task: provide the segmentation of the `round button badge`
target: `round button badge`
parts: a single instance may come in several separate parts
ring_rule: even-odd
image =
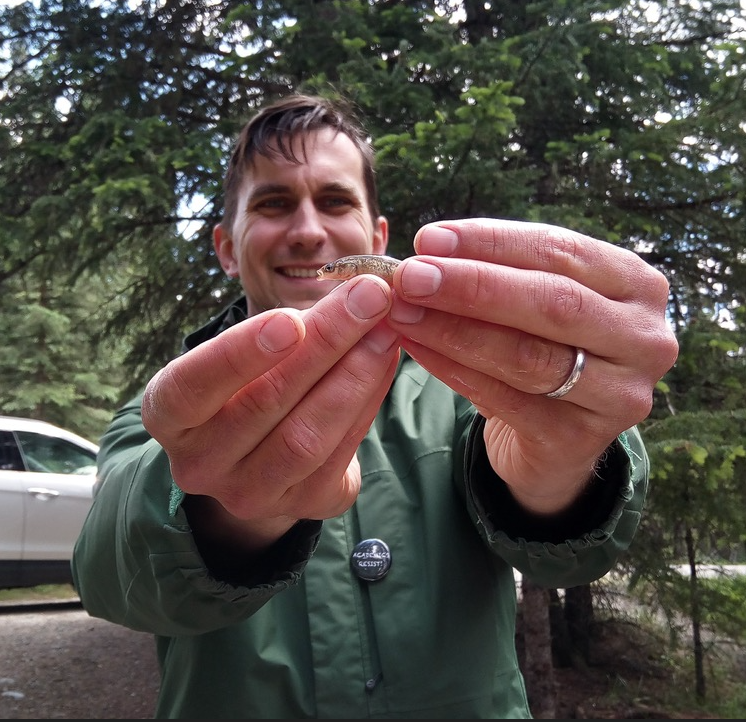
[[[391,554],[388,545],[380,539],[374,538],[361,541],[354,547],[350,559],[352,569],[361,580],[374,581],[382,579],[388,572],[391,566]]]

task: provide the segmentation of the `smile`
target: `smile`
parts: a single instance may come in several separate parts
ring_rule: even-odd
[[[286,267],[277,270],[283,275],[295,278],[316,278],[317,276],[316,269]]]

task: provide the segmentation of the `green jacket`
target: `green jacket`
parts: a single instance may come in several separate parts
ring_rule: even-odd
[[[156,635],[162,680],[156,716],[166,718],[525,718],[531,717],[514,645],[517,602],[513,568],[550,589],[592,582],[605,574],[628,546],[637,527],[647,487],[648,459],[637,430],[631,429],[612,445],[596,482],[575,508],[549,525],[522,513],[487,463],[481,431],[483,421],[473,407],[409,358],[403,355],[394,384],[359,451],[363,486],[355,506],[339,517],[322,522],[302,521],[271,550],[259,568],[252,567],[230,583],[214,577],[203,562],[180,503],[183,495],[172,483],[167,456],[142,427],[139,396],[120,410],[102,439],[97,494],[73,555],[74,581],[89,614]],[[355,545],[365,539],[381,539],[390,549],[390,569],[380,580],[361,579],[350,564]],[[207,339],[238,319],[237,306],[186,340],[187,348]],[[367,555],[357,554],[363,574]]]

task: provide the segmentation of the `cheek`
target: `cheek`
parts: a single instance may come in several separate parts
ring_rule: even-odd
[[[281,238],[281,232],[265,219],[260,218],[247,222],[243,229],[241,237],[244,248],[244,256],[254,258],[264,258],[277,243],[278,238]]]
[[[341,256],[345,255],[366,254],[380,252],[374,247],[374,243],[369,234],[373,233],[369,228],[361,227],[360,223],[350,226],[349,231],[342,231],[336,230],[335,234],[340,240],[339,248]]]
[[[245,228],[237,252],[238,254],[237,261],[244,271],[249,271],[257,266],[266,255],[270,244],[261,242],[264,236],[254,233],[247,233]]]

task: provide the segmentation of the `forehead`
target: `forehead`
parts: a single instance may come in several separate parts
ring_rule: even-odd
[[[269,145],[270,150],[277,151],[268,156],[256,155],[247,171],[247,176],[254,176],[254,180],[265,179],[270,176],[280,183],[282,178],[311,175],[320,177],[335,176],[337,181],[344,178],[345,182],[363,182],[363,157],[361,151],[349,137],[330,128],[325,128],[320,130],[297,134],[290,143],[290,149],[296,161],[286,158],[280,153],[276,141],[272,141]]]

